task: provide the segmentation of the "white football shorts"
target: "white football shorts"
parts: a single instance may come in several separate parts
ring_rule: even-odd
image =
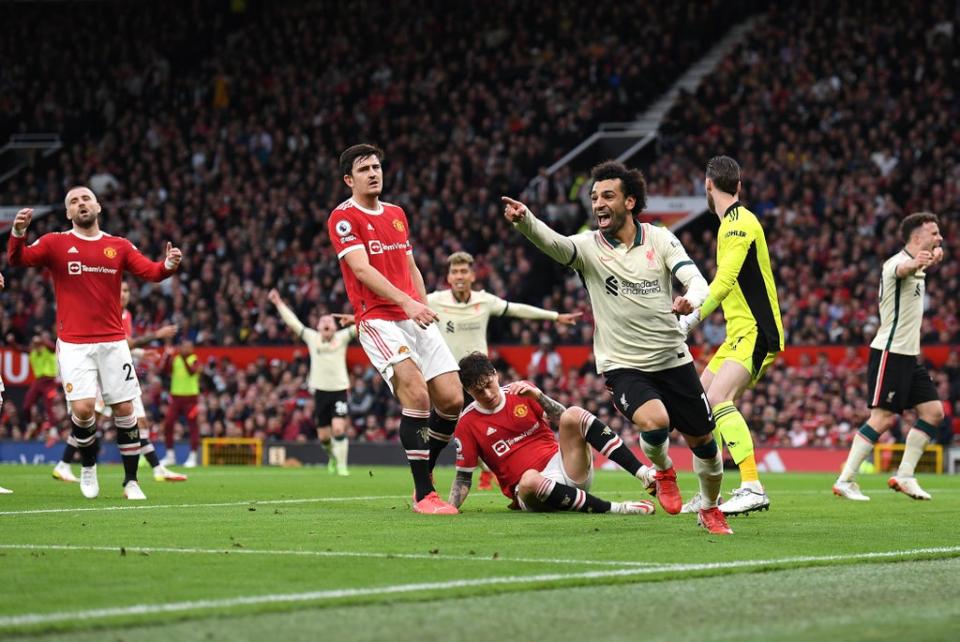
[[[584,491],[589,491],[594,478],[593,458],[590,457],[589,471],[586,480],[581,483],[574,482],[567,474],[563,465],[562,454],[558,448],[557,453],[552,457],[540,473],[544,477],[558,483],[577,488]],[[524,503],[519,494],[516,494],[516,499],[518,504],[522,510],[534,512],[541,510],[541,508],[534,506],[529,506]]]
[[[414,320],[391,321],[379,319],[362,320],[359,325],[359,342],[373,365],[380,373],[392,391],[393,365],[407,359],[412,359],[420,370],[425,380],[429,381],[442,374],[459,370],[456,360],[443,338],[437,324],[433,323],[423,330]]]
[[[57,339],[57,355],[61,380],[67,401],[83,399],[95,399],[101,390],[103,402],[107,405],[133,400],[142,394],[131,354],[126,340],[99,343],[79,344],[70,343]]]

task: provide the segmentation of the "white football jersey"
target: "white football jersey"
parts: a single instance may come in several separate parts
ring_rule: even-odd
[[[886,261],[882,269],[879,298],[880,327],[870,347],[876,349],[904,355],[919,355],[922,317],[924,304],[925,278],[922,270],[899,279],[896,274],[896,267],[914,258],[904,249]]]

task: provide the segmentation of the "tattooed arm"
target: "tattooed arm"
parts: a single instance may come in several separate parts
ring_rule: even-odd
[[[565,409],[564,406],[541,391],[537,398],[537,400],[544,410],[544,415],[553,430],[555,431],[559,430],[560,422],[560,418]]]
[[[472,471],[460,471],[458,470],[451,487],[448,503],[458,508],[463,504],[469,492],[472,485]]]
[[[532,383],[528,381],[518,381],[509,384],[508,389],[510,393],[528,397],[536,400],[544,410],[544,416],[553,430],[559,430],[560,418],[565,409],[564,406],[544,393]]]

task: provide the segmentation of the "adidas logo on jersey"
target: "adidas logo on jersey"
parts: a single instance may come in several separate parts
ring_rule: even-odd
[[[492,427],[488,427],[486,433],[487,436],[489,436],[495,433],[496,431],[496,429]]]
[[[71,248],[66,252],[69,254],[74,254],[79,253],[79,252],[75,246],[71,246]]]

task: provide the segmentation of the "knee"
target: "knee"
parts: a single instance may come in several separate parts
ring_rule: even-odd
[[[929,407],[918,413],[920,419],[933,426],[938,427],[944,421],[945,415],[942,405],[938,403],[938,404],[929,406]]]
[[[457,389],[452,393],[445,396],[441,399],[437,399],[435,405],[438,411],[448,416],[459,415],[463,406],[463,397],[462,390]]]
[[[535,495],[540,483],[543,478],[541,474],[537,471],[532,469],[527,469],[522,475],[517,488],[518,492],[526,496],[530,496]]]
[[[725,394],[715,386],[712,390],[708,390],[706,393],[707,400],[711,408],[713,408],[719,404],[731,400],[726,397],[730,396]]]
[[[559,424],[561,431],[566,432],[571,430],[581,434],[580,426],[585,417],[586,411],[578,406],[571,406],[563,411],[560,417]]]
[[[404,406],[412,409],[427,410],[430,408],[430,400],[427,387],[423,384],[412,383],[404,386],[402,391],[398,396]]]
[[[94,417],[95,405],[93,400],[84,399],[84,400],[71,401],[70,406],[71,414],[81,421],[87,421]]]
[[[707,433],[709,434],[697,436],[684,434],[684,439],[691,450],[698,449],[709,449],[712,441],[716,447],[716,442],[712,433]]]
[[[893,413],[885,412],[877,412],[875,409],[868,420],[868,425],[878,433],[882,433],[887,431],[895,424],[897,417]]]
[[[117,404],[113,406],[114,416],[126,417],[134,414],[132,401],[125,401]]]
[[[633,418],[633,423],[642,431],[648,431],[660,429],[669,429],[670,425],[670,419],[664,407],[644,411],[643,409],[637,411]]]

